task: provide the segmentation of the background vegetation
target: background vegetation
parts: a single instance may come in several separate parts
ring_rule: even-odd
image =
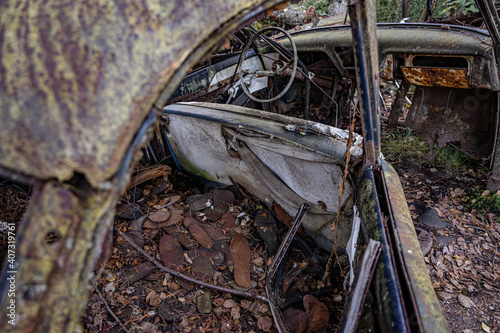
[[[435,4],[433,16],[441,18],[452,18],[461,15],[466,15],[478,12],[474,0],[438,0]],[[399,22],[403,19],[402,14],[402,0],[377,0],[377,20],[380,22]],[[299,8],[305,10],[314,4],[318,13],[323,16],[328,16],[329,0],[302,0],[295,4],[290,5],[290,9],[297,9]],[[417,22],[421,16],[426,4],[426,0],[410,0],[408,3],[408,14],[410,22]]]

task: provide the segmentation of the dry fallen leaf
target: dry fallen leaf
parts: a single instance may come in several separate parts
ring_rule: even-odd
[[[160,257],[163,263],[171,267],[175,268],[179,266],[183,266],[184,251],[183,250],[176,238],[170,235],[166,234],[160,239],[159,248]]]
[[[461,305],[467,308],[470,308],[475,306],[475,304],[471,298],[467,296],[460,294],[458,296],[458,300]]]
[[[484,331],[489,333],[490,331],[490,327],[488,326],[483,322],[482,322],[481,326]]]
[[[249,288],[251,286],[250,271],[251,252],[250,250],[248,241],[244,235],[240,233],[236,233],[233,238],[230,245],[230,249],[234,264],[234,277],[237,284],[245,288]]]

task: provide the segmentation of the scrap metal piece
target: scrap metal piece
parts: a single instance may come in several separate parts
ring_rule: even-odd
[[[269,306],[279,333],[284,333],[289,332],[280,309],[277,301],[277,296],[274,291],[275,278],[278,268],[287,254],[291,243],[306,213],[309,209],[309,205],[305,203],[300,206],[300,207],[285,237],[268,269],[268,273],[267,273],[265,290],[269,301]]]
[[[301,224],[306,212],[308,211],[310,207],[307,203],[303,203],[299,208],[290,227],[275,256],[269,268],[268,275],[268,279],[273,279],[275,276],[278,267],[281,263],[284,257],[288,251],[290,245],[297,231]]]
[[[347,283],[347,279],[349,279],[349,284],[352,286],[355,277],[354,272],[353,265],[358,242],[361,222],[357,206],[353,206],[353,221],[351,233],[349,240],[346,247],[346,251],[348,255],[350,268],[349,273],[344,284],[345,286]]]
[[[382,246],[380,242],[371,239],[365,249],[361,259],[360,268],[358,272],[355,276],[354,284],[351,293],[350,293],[345,307],[344,314],[339,332],[344,333],[352,333],[356,332],[357,325],[361,317],[365,299],[379,258]]]

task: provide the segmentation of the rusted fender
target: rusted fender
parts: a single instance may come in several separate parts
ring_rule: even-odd
[[[420,332],[449,332],[448,324],[442,312],[438,299],[432,286],[428,271],[425,264],[419,242],[414,228],[413,223],[398,175],[391,165],[382,160],[381,164],[385,195],[390,216],[389,222],[394,236],[394,246],[393,250],[395,255],[396,263],[401,271],[400,275],[406,278],[401,282],[403,291],[406,297],[411,297],[411,307],[407,305],[407,309],[409,317],[409,322],[413,330],[417,327]]]
[[[163,96],[168,96],[194,61],[198,59],[227,33],[249,18],[252,13],[269,7],[273,2],[267,2],[265,8],[260,8],[261,0],[164,1],[160,0],[84,1],[54,0],[42,1],[17,0],[0,2],[0,120],[0,169],[4,169],[3,175],[13,172],[41,180],[54,179],[65,181],[70,179],[77,173],[83,174],[92,187],[103,187],[104,182],[116,173],[133,138],[149,110],[167,85]]]

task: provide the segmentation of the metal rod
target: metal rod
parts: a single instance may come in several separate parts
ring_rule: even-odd
[[[286,254],[293,239],[297,231],[300,226],[305,214],[310,208],[307,203],[303,203],[300,207],[287,233],[276,254],[274,259],[271,264],[269,268],[268,275],[268,279],[272,279],[275,275],[278,267]]]
[[[300,207],[293,221],[270,266],[268,270],[265,289],[267,294],[268,302],[277,329],[279,333],[284,333],[289,332],[287,328],[281,311],[277,305],[276,295],[273,291],[274,287],[274,280],[277,270],[286,254],[288,253],[289,247],[306,213],[310,208],[307,203],[303,203]]]
[[[380,154],[380,124],[379,99],[378,94],[379,88],[378,71],[379,67],[376,31],[376,7],[375,0],[352,0],[349,9],[349,13],[351,20],[351,27],[353,39],[353,45],[355,57],[357,84],[358,93],[360,97],[364,141],[365,157],[365,167],[377,165]]]

